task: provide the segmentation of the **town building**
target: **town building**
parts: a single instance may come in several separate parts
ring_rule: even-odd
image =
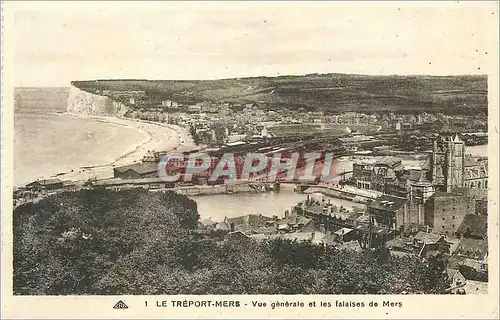
[[[334,239],[335,241],[342,242],[348,242],[352,241],[356,239],[356,232],[354,229],[348,228],[343,228],[338,230],[333,233]]]
[[[200,113],[202,109],[202,106],[198,105],[190,105],[189,107],[188,105],[187,112],[190,113]]]
[[[63,187],[63,183],[60,179],[54,178],[50,178],[52,179],[43,179],[34,181],[30,183],[25,186],[26,188],[27,189],[33,192],[52,191],[60,189],[64,188]]]
[[[388,227],[393,230],[397,230],[404,225],[405,221],[404,217],[405,209],[405,199],[386,195],[385,195],[378,198],[368,206],[368,212],[373,218],[374,224]]]
[[[424,258],[436,253],[449,254],[451,244],[447,241],[446,241],[444,236],[420,231],[413,238],[413,245],[415,250],[415,254],[419,256]]]
[[[488,189],[488,163],[486,159],[478,160],[474,158],[471,154],[466,154],[464,157],[464,185],[466,188],[479,189]]]
[[[314,220],[297,214],[294,210],[290,215],[286,210],[284,218],[278,221],[278,231],[285,232],[312,232],[317,230],[317,226]]]
[[[353,174],[351,180],[358,187],[380,191],[389,196],[402,199],[404,204],[403,208],[398,207],[399,213],[391,212],[392,208],[384,208],[382,201],[397,202],[381,198],[371,205],[373,213],[378,209],[380,214],[390,218],[379,222],[400,232],[410,233],[422,230],[429,231],[438,234],[451,236],[457,232],[466,215],[487,215],[487,159],[476,159],[471,155],[465,153],[465,145],[458,135],[446,137],[438,137],[433,143],[433,150],[431,155],[420,168],[403,168],[401,160],[393,157],[387,157],[378,161],[364,161],[353,164]]]
[[[487,278],[488,264],[488,243],[486,240],[480,239],[463,238],[461,239],[450,260],[451,266],[452,267],[459,269],[466,278],[471,278],[474,280],[479,280],[482,278]]]
[[[158,177],[158,164],[154,162],[144,162],[142,163],[138,163],[129,165],[121,166],[113,168],[114,178],[129,179],[154,178]]]
[[[471,154],[465,154],[465,142],[457,135],[446,137],[439,137],[434,141],[431,165],[432,181],[437,190],[450,192],[453,188],[460,187],[470,188],[487,189],[488,181],[488,167],[487,159],[476,160]]]
[[[434,187],[425,177],[425,171],[412,171],[408,180],[408,186],[406,200],[407,198],[403,226],[407,227],[411,225],[418,226],[430,225],[433,224],[429,220],[433,210],[432,202],[432,198],[435,193]]]

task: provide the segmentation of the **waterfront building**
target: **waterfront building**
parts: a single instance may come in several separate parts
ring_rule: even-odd
[[[114,178],[129,179],[153,178],[158,177],[158,167],[157,163],[153,162],[145,162],[139,163],[129,165],[121,166],[113,168]]]
[[[386,157],[377,161],[364,160],[353,164],[353,180],[359,188],[363,188],[370,189],[397,196],[406,196],[406,180],[401,178],[403,178],[404,170],[401,159],[393,157]]]
[[[27,189],[33,192],[50,191],[58,190],[63,188],[63,183],[60,179],[54,178],[50,178],[52,179],[43,179],[34,181],[26,185],[26,189]]]

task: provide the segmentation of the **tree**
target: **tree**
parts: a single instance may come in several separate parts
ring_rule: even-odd
[[[14,212],[14,293],[24,295],[89,294],[107,295],[130,294],[351,294],[444,293],[449,285],[444,270],[443,257],[431,257],[424,263],[417,257],[394,257],[385,249],[355,251],[315,245],[311,243],[278,239],[262,242],[247,238],[236,240],[213,235],[197,229],[199,217],[196,202],[184,196],[172,192],[162,193],[136,189],[120,191],[93,189],[50,196],[38,202],[18,206]]]

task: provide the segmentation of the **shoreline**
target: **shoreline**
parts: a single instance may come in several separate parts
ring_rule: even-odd
[[[43,176],[36,179],[44,179],[57,178],[61,180],[84,181],[91,179],[105,179],[113,177],[113,167],[118,166],[127,165],[141,162],[143,158],[148,152],[153,150],[160,151],[169,151],[181,145],[180,140],[184,140],[186,145],[192,143],[191,138],[182,127],[174,125],[136,119],[126,118],[111,116],[100,116],[86,115],[65,112],[52,114],[62,116],[69,116],[78,119],[93,119],[97,121],[108,125],[124,127],[141,133],[144,137],[141,142],[129,146],[125,146],[123,152],[117,157],[111,161],[104,163],[99,163],[84,165],[67,170],[54,174]],[[18,186],[27,184],[23,183]]]

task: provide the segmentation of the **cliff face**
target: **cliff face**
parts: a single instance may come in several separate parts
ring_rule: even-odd
[[[68,101],[67,112],[69,113],[86,115],[107,116],[122,116],[130,109],[122,103],[113,100],[108,97],[90,93],[79,89],[78,87],[71,86]]]

